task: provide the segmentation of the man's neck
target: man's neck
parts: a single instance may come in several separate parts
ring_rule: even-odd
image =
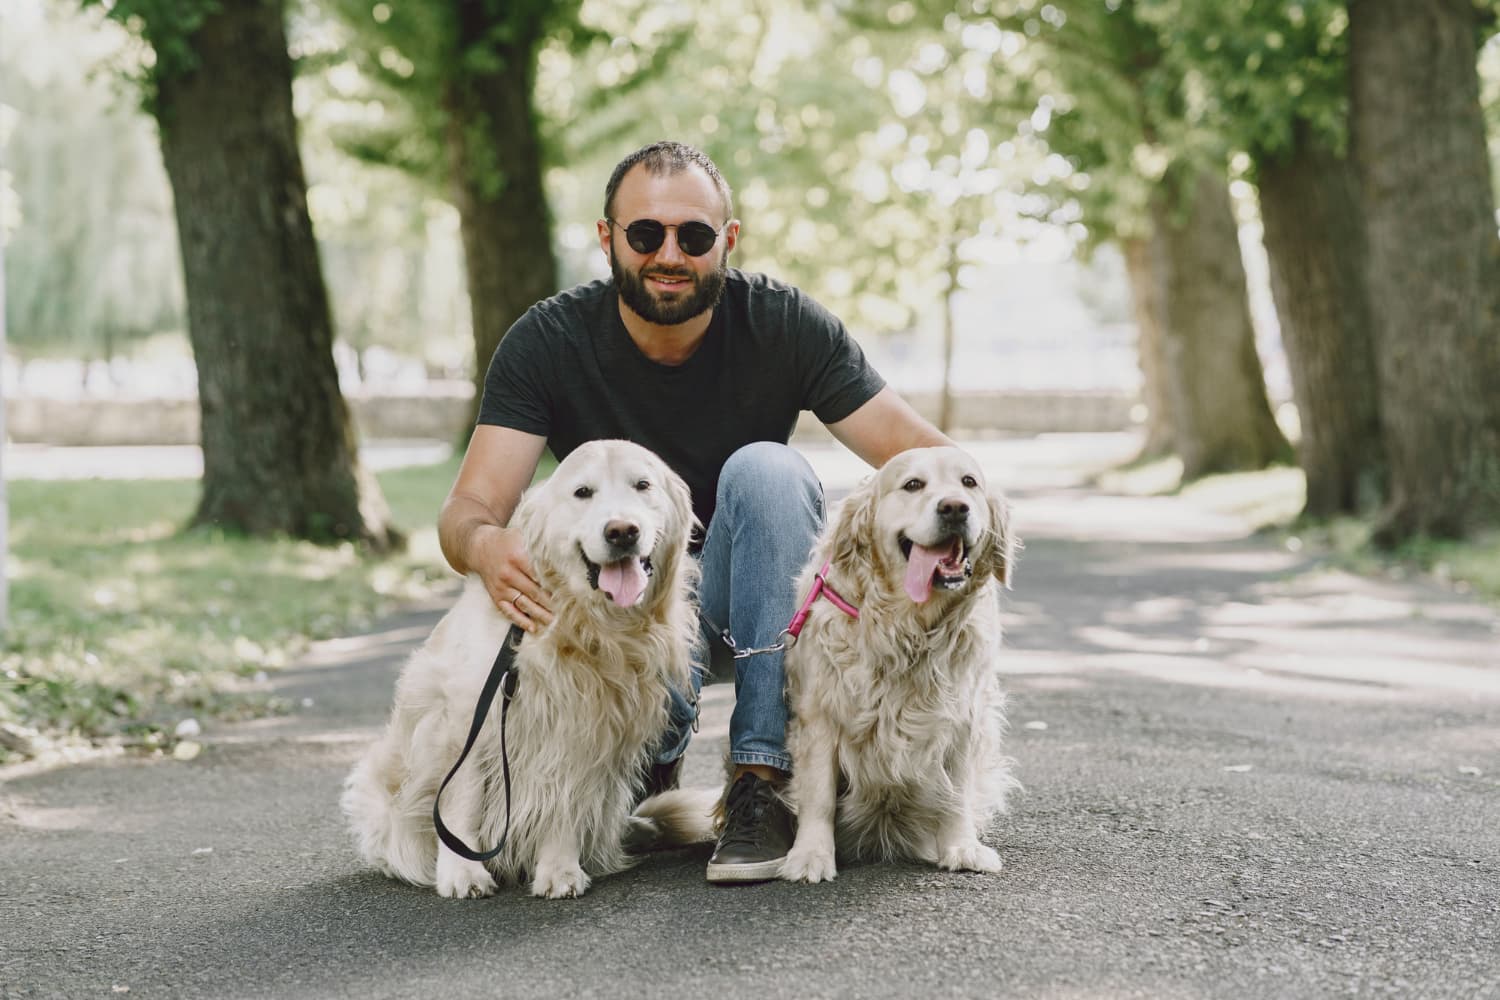
[[[696,351],[705,337],[714,313],[711,309],[681,324],[663,325],[648,322],[620,301],[619,306],[620,316],[627,332],[640,351],[651,360],[660,364],[674,366],[686,362]]]

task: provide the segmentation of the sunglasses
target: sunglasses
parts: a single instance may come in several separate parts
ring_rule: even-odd
[[[716,243],[723,226],[718,231],[704,222],[690,221],[675,225],[666,225],[654,219],[643,219],[622,227],[628,244],[636,253],[647,254],[656,252],[664,243],[667,229],[675,229],[677,244],[684,254],[691,257],[699,257],[709,252]],[[621,226],[614,219],[605,219],[612,226]]]

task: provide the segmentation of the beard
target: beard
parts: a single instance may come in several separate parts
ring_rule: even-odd
[[[687,269],[677,270],[659,267],[640,272],[631,272],[622,266],[611,245],[610,252],[611,273],[619,296],[626,306],[649,323],[665,326],[681,324],[714,308],[721,298],[725,285],[727,270],[727,252],[722,253],[717,266],[706,276]],[[649,275],[688,279],[691,283],[687,290],[662,297],[647,289],[644,279]]]

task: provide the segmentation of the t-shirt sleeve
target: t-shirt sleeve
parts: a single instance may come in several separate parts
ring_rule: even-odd
[[[549,369],[552,361],[547,350],[546,326],[534,306],[516,322],[502,339],[488,366],[477,422],[511,428],[528,433],[545,436],[551,432],[553,411],[549,390],[552,383]]]
[[[847,417],[877,394],[887,384],[868,361],[863,351],[838,318],[814,300],[798,295],[801,317],[796,343],[801,355],[799,370],[804,373],[803,408],[810,410],[825,424],[834,423]]]

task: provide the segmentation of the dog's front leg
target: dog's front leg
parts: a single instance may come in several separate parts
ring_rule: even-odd
[[[997,852],[980,841],[977,835],[976,806],[973,800],[976,778],[971,768],[967,768],[962,781],[958,783],[959,805],[942,820],[936,836],[936,859],[938,866],[944,869],[958,871],[963,870],[994,874],[1002,871],[1002,862]]]
[[[452,833],[466,844],[478,849],[479,823],[484,791],[483,782],[472,767],[463,767],[444,791],[441,803],[444,823]],[[498,886],[483,863],[462,858],[439,842],[435,886],[440,895],[450,898],[481,898],[493,894]]]
[[[581,868],[578,836],[571,827],[559,826],[542,840],[539,848],[531,892],[533,896],[557,899],[583,896],[590,884],[590,878]]]
[[[783,863],[781,873],[782,879],[811,883],[830,880],[836,877],[835,844],[835,817],[837,793],[838,761],[835,730],[820,720],[800,720],[791,789],[797,809],[798,829],[793,846]]]

